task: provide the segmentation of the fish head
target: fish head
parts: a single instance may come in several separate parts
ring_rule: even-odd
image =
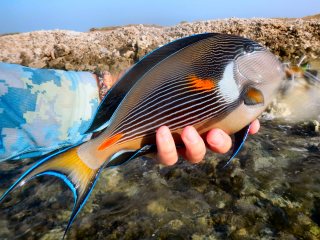
[[[253,41],[244,38],[243,46],[238,48],[237,53],[235,57],[233,70],[234,78],[241,92],[241,98],[246,106],[261,106],[265,107],[273,100],[285,78],[285,69],[283,64],[278,59],[278,58],[265,48]]]
[[[233,38],[228,37],[226,42],[230,45],[224,48],[225,55],[228,55],[228,59],[225,63],[224,69],[218,85],[221,94],[225,102],[232,104],[236,103],[236,107],[230,113],[219,126],[229,133],[233,133],[238,131],[258,117],[263,112],[279,91],[280,88],[285,81],[285,70],[284,66],[275,55],[274,55],[264,47],[249,39],[233,36]]]

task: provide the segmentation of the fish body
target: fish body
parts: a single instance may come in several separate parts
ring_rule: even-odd
[[[134,66],[110,91],[102,102],[88,132],[106,127],[97,137],[81,145],[66,149],[37,163],[19,178],[0,199],[1,200],[16,187],[36,176],[47,174],[55,176],[64,180],[74,193],[75,205],[67,230],[87,200],[95,184],[102,169],[119,165],[144,154],[156,151],[155,138],[156,130],[163,125],[168,126],[172,132],[177,146],[182,144],[180,134],[183,128],[191,124],[202,134],[214,127],[220,128],[229,134],[236,134],[236,141],[233,154],[230,160],[235,156],[241,147],[248,133],[250,122],[260,115],[276,93],[285,74],[282,65],[274,55],[254,41],[240,37],[231,35],[209,33],[196,35],[175,41],[156,50],[148,55]]]
[[[246,126],[262,112],[271,100],[283,76],[283,69],[281,63],[269,52],[256,43],[250,40],[234,36],[217,34],[209,37],[184,48],[163,60],[143,75],[129,91],[118,107],[111,119],[108,127],[100,136],[84,145],[80,146],[78,151],[85,161],[95,155],[96,162],[88,161],[87,164],[93,168],[97,168],[107,160],[111,165],[112,160],[112,154],[121,150],[134,151],[142,148],[146,145],[155,145],[155,130],[163,125],[168,126],[173,133],[177,145],[182,144],[179,135],[183,128],[189,125],[194,125],[200,134],[205,132],[214,127],[220,128],[229,134],[236,133]],[[258,102],[247,103],[243,100],[254,101]],[[247,48],[251,48],[249,53]]]

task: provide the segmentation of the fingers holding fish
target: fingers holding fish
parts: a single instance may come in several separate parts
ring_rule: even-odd
[[[178,154],[176,148],[174,140],[170,131],[168,127],[166,126],[162,126],[157,130],[156,135],[156,141],[158,153],[157,151],[157,157],[160,163],[166,165],[173,165],[177,162],[178,158]]]
[[[206,147],[204,141],[193,126],[188,126],[183,129],[181,136],[183,142],[185,146],[185,148],[179,150],[179,154],[183,156],[186,160],[192,163],[197,163],[203,160],[206,152]],[[166,165],[172,165],[177,162],[178,156],[174,140],[171,133],[169,127],[163,126],[158,129],[156,139],[157,137],[157,147],[158,151],[157,155],[160,163]],[[232,141],[230,136],[220,129],[211,129],[207,134],[206,139],[208,147],[214,152],[223,154],[229,151],[232,145]],[[259,120],[254,120],[251,124],[250,130],[249,134],[255,134],[259,131],[260,125]]]
[[[200,135],[198,133],[196,129],[192,126],[188,126],[183,129],[183,130],[181,134],[182,141],[183,141],[186,148],[182,155],[184,155],[186,159],[192,163],[196,163],[200,162],[204,158],[206,151],[206,147],[204,142]]]
[[[211,129],[207,134],[206,138],[208,145],[209,148],[213,151],[217,153],[225,153],[229,151],[232,145],[232,141],[230,136],[220,129]]]
[[[223,154],[229,151],[232,145],[232,141],[230,136],[220,129],[211,129],[207,134],[206,139],[209,147],[212,151]],[[259,120],[256,119],[251,123],[249,133],[250,134],[252,135],[257,133],[258,132],[260,128],[260,124]]]
[[[249,134],[255,134],[259,131],[260,127],[260,124],[259,119],[258,121],[257,119],[253,121],[250,126]]]
[[[204,141],[196,130],[193,126],[188,126],[183,129],[181,134],[181,138],[184,144],[185,148],[179,148],[179,154],[183,156],[186,160],[192,163],[197,163],[203,160],[206,152],[206,147]],[[173,138],[171,133],[168,127],[163,126],[158,129],[156,134],[157,150],[157,156],[160,163],[166,165],[172,165],[176,163],[178,159],[177,149]]]

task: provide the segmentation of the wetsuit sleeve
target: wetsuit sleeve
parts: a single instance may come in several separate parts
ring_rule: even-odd
[[[83,142],[91,136],[81,134],[87,129],[91,119],[97,108],[99,103],[99,96],[97,82],[93,74],[86,72],[67,71],[46,69],[36,69],[14,64],[0,63],[0,160],[13,159],[41,156],[57,149]]]

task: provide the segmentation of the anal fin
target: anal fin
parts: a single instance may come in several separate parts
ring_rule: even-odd
[[[80,211],[88,199],[96,183],[102,168],[96,169],[92,169],[85,164],[79,157],[77,153],[78,146],[73,148],[69,148],[63,151],[58,152],[44,159],[37,163],[28,170],[0,197],[0,203],[11,192],[18,187],[23,185],[30,180],[36,177],[44,175],[49,175],[57,177],[63,180],[66,184],[72,191],[74,196],[74,205],[73,210],[71,215],[66,229],[64,234],[64,238],[72,223],[77,215]]]
[[[156,152],[157,149],[155,144],[154,146],[153,144],[151,145],[146,145],[141,148],[137,150],[131,150],[133,151],[128,150],[124,150],[120,152],[115,153],[105,165],[104,167],[106,168],[115,167],[122,165],[140,156],[155,152]]]
[[[250,124],[248,125],[236,133],[234,135],[234,142],[233,151],[231,155],[231,156],[227,162],[224,166],[224,168],[229,165],[235,156],[236,156],[243,146],[248,136],[250,128]]]

